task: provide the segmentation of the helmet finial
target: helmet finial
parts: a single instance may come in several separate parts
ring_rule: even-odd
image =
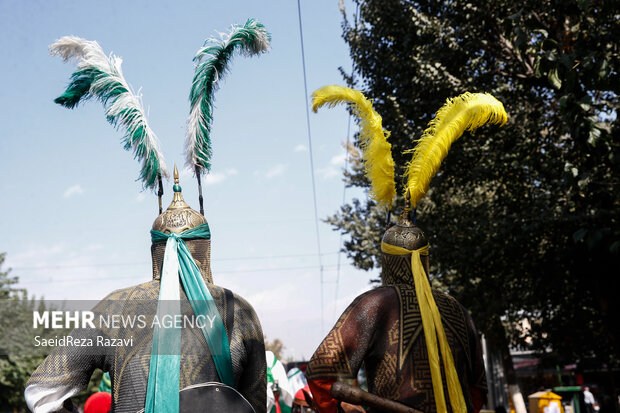
[[[408,216],[411,210],[411,196],[410,191],[408,188],[406,191],[405,198],[405,202],[403,214],[404,214],[407,216]]]
[[[182,196],[180,196],[180,194],[182,190],[180,185],[179,184],[179,177],[178,170],[176,164],[174,166],[173,178],[174,178],[173,192],[174,190],[174,198],[173,202],[178,199],[182,200]],[[180,197],[177,196],[177,192],[178,193]]]
[[[161,214],[155,221],[153,225],[153,229],[162,232],[167,233],[174,232],[179,233],[189,229],[193,228],[206,222],[204,216],[191,208],[184,200],[182,194],[182,189],[179,183],[179,175],[177,166],[175,164],[173,175],[174,182],[173,189],[173,199],[168,209]]]

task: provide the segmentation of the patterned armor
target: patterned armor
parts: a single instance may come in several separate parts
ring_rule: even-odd
[[[410,255],[394,255],[383,253],[382,286],[358,296],[345,311],[313,355],[306,374],[315,399],[322,412],[337,412],[337,401],[328,394],[331,386],[336,380],[356,378],[361,366],[365,366],[369,392],[390,400],[395,400],[425,412],[436,412],[430,368],[419,306],[413,282]],[[479,337],[469,314],[455,299],[434,289],[432,293],[439,310],[464,394],[468,412],[478,411],[486,394],[485,373]],[[390,228],[383,240],[412,250],[427,244],[424,234],[403,217],[398,225]],[[447,394],[445,381],[443,391]]]
[[[64,401],[86,389],[93,371],[97,368],[110,373],[112,384],[112,407],[115,412],[138,412],[144,408],[146,395],[153,338],[153,329],[136,326],[120,328],[104,328],[99,325],[94,328],[76,329],[70,334],[74,337],[94,340],[98,337],[131,340],[132,345],[94,349],[90,347],[57,346],[32,375],[25,390],[25,395],[29,408],[36,413],[64,411],[72,406]],[[257,315],[249,303],[231,291],[213,284],[209,267],[210,239],[198,239],[185,241],[194,261],[200,270],[222,319],[229,340],[235,388],[246,398],[257,412],[264,412],[266,407],[266,367],[263,334]],[[159,242],[152,245],[153,268],[154,280],[142,284],[112,292],[93,309],[95,316],[116,314],[153,316],[156,312],[160,286],[161,269],[163,265],[165,242]],[[199,327],[182,328],[179,389],[197,384],[220,381],[215,365],[204,336]],[[167,233],[183,231],[205,223],[206,219],[183,201],[179,187],[169,208],[156,219],[152,229]],[[190,317],[194,315],[185,292],[181,286],[181,315]],[[175,179],[178,186],[178,175],[175,167]]]

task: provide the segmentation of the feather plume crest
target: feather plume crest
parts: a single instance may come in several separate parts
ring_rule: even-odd
[[[488,93],[470,93],[466,92],[452,99],[448,99],[436,114],[435,118],[429,122],[428,126],[414,148],[404,153],[413,153],[412,159],[407,166],[406,174],[408,181],[404,191],[409,190],[413,207],[423,198],[429,188],[430,182],[437,172],[451,145],[455,141],[467,130],[472,131],[487,123],[504,125],[507,120],[507,114],[502,103]]]
[[[122,73],[121,67],[122,59],[113,55],[107,56],[96,41],[90,41],[74,36],[66,36],[53,43],[50,47],[51,54],[60,56],[65,62],[72,60],[77,62],[77,70],[72,74],[70,83],[65,91],[55,102],[69,108],[74,108],[81,101],[96,97],[104,104],[108,121],[119,130],[122,126],[125,130],[122,141],[126,150],[133,149],[134,157],[139,159],[142,164],[139,178],[143,183],[144,187],[154,190],[158,179],[158,175],[169,176],[156,136],[149,126],[142,105],[141,97],[132,92]]]
[[[196,172],[198,168],[200,174],[209,171],[212,152],[210,138],[211,126],[213,119],[213,106],[214,94],[218,87],[218,82],[227,71],[227,67],[236,50],[246,56],[256,55],[269,50],[271,37],[262,24],[254,19],[248,19],[244,26],[233,25],[229,34],[221,35],[221,39],[209,38],[193,59],[196,64],[190,95],[191,107],[187,125],[186,144],[186,165]]]
[[[391,145],[387,140],[391,134],[382,128],[382,117],[374,110],[372,103],[360,91],[346,87],[331,85],[320,88],[313,93],[313,111],[316,112],[322,106],[334,107],[340,104],[348,103],[354,114],[360,118],[360,145],[365,166],[366,175],[371,182],[370,196],[380,204],[391,208],[393,198],[396,193],[394,175],[395,164],[392,157]]]

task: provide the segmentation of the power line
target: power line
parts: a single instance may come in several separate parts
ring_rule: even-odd
[[[343,237],[340,231],[338,256],[337,265],[337,269],[334,304],[338,301],[341,262],[341,253]],[[349,112],[347,127],[347,133],[344,171],[348,170],[349,158],[350,132],[351,128],[351,118],[352,120],[351,112]],[[354,86],[355,74],[355,62],[352,57],[351,84],[351,86]],[[359,4],[357,4],[356,8],[354,25],[355,23],[355,30],[357,30],[359,9]],[[346,198],[346,192],[347,186],[345,181],[343,185],[342,205],[344,205]],[[336,305],[334,305],[334,313],[333,318],[336,319]]]
[[[119,279],[129,279],[136,276],[120,275],[122,276],[115,276],[101,277],[77,279],[73,278],[66,278],[46,280],[37,280],[22,282],[20,280],[19,284],[42,284],[46,283],[50,284],[77,283],[99,281],[103,281]],[[249,274],[261,272],[268,272],[289,271],[296,270],[315,269],[319,268],[315,265],[313,266],[285,267],[275,268],[265,268],[242,270],[212,271],[214,276],[216,276],[237,273],[249,273]],[[336,265],[323,267],[326,268],[335,270]]]
[[[311,172],[314,209],[316,233],[320,270],[320,282],[321,332],[324,330],[324,308],[323,285],[323,266],[321,256],[318,213],[317,202],[314,167],[310,121],[308,92],[307,81],[305,55],[303,33],[300,0],[297,0],[301,49],[303,73],[305,100],[305,107],[307,123],[307,130],[309,150],[309,155]]]
[[[337,262],[337,272],[336,279],[335,294],[334,303],[336,303],[338,299],[340,275],[341,263],[343,236],[342,232],[340,232],[339,243],[339,248]],[[346,149],[345,163],[344,170],[346,171],[348,167],[349,159],[349,153],[348,151],[350,140],[351,114],[349,112],[347,131]],[[344,183],[343,188],[342,205],[344,205],[346,198],[346,183]],[[334,313],[333,318],[337,317],[336,316],[336,305],[334,305]]]
[[[20,267],[10,267],[14,271],[54,269],[77,268],[104,267],[120,267],[135,266],[150,265],[152,261],[142,261],[138,262],[116,263],[85,264],[67,265],[50,265],[42,266]],[[290,255],[266,256],[251,256],[241,257],[219,258],[216,259],[217,262],[226,261],[255,260],[292,258],[311,257],[318,255],[316,254],[292,254]],[[339,254],[338,252],[323,253],[323,256]]]

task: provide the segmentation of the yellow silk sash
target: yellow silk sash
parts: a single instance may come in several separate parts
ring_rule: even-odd
[[[410,250],[381,242],[381,248],[384,253],[395,255],[411,255],[411,266],[416,294],[419,304],[429,361],[437,413],[447,413],[447,408],[443,388],[439,354],[440,349],[446,375],[448,392],[452,411],[456,413],[465,413],[467,409],[451,350],[449,346],[439,311],[432,294],[430,284],[419,256],[429,254],[429,244],[417,250]],[[439,339],[439,348],[436,340]]]

